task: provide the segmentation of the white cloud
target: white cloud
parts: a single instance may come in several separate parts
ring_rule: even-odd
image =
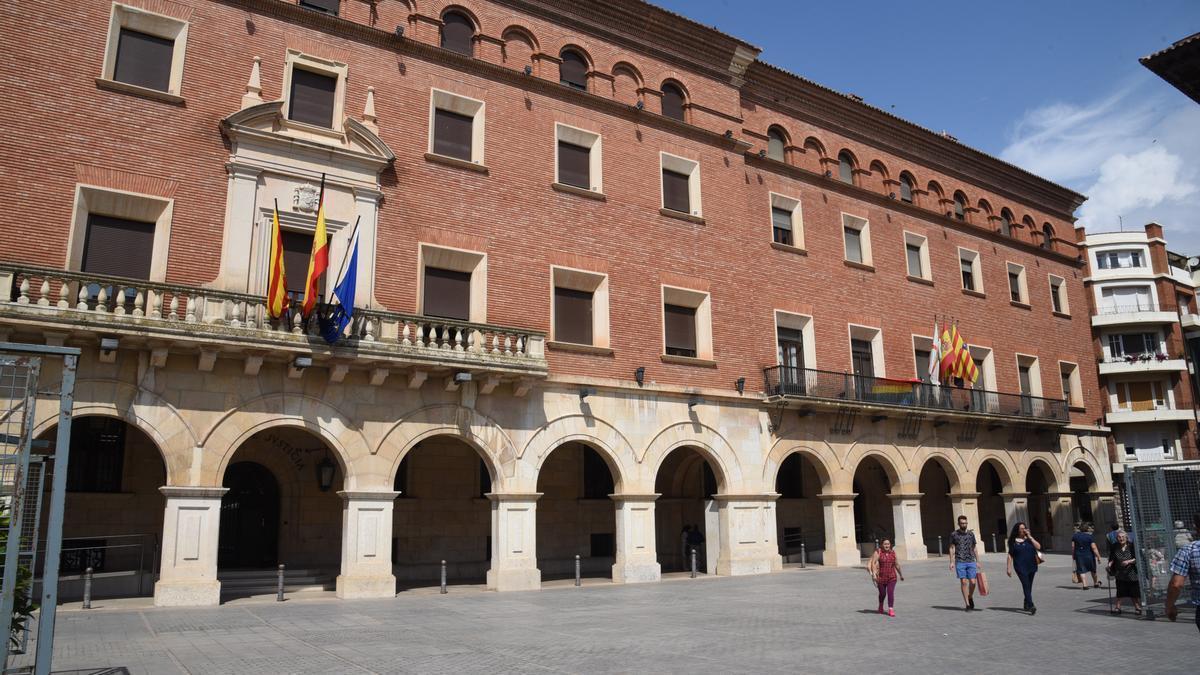
[[[1004,159],[1090,197],[1077,214],[1080,224],[1092,231],[1115,231],[1123,220],[1125,229],[1137,229],[1149,221],[1161,223],[1172,250],[1200,253],[1200,158],[1200,106],[1173,90],[1147,79],[1138,84],[1117,87],[1112,94],[1090,103],[1052,103],[1027,112],[1014,127],[1010,143],[1000,154]]]

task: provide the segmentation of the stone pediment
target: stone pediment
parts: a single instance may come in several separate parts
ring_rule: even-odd
[[[240,110],[221,120],[221,130],[233,145],[231,149],[234,156],[243,156],[247,154],[268,155],[298,159],[333,161],[339,164],[355,164],[363,168],[370,166],[377,174],[396,158],[388,146],[377,134],[362,123],[350,117],[344,117],[340,130],[323,128],[287,120],[283,114],[284,101],[278,100],[254,105]]]

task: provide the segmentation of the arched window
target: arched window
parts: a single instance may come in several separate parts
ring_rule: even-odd
[[[954,216],[957,220],[964,221],[966,217],[966,196],[961,192],[956,192],[954,195]]]
[[[473,56],[473,39],[475,32],[475,27],[472,21],[460,12],[451,11],[446,13],[442,18],[443,24],[441,34],[441,47],[468,56]]]
[[[849,151],[842,150],[838,155],[839,169],[839,178],[843,183],[854,184],[854,176],[855,162],[853,157]]]
[[[1053,240],[1055,235],[1052,227],[1049,223],[1045,223],[1042,227],[1043,240],[1041,244],[1042,248],[1049,250],[1053,250]]]
[[[783,132],[778,127],[773,127],[768,130],[768,135],[767,156],[772,159],[779,161],[785,161],[785,154],[786,140]]]
[[[902,173],[899,179],[900,189],[899,187],[900,196],[900,200],[906,203],[912,204],[914,200],[914,179],[907,173]]]
[[[1005,236],[1012,236],[1013,216],[1010,210],[1004,207],[1001,212],[1000,219],[1001,217],[1001,233]]]
[[[577,52],[573,50],[564,50],[560,57],[560,83],[572,88],[587,91],[587,74],[588,68],[586,60]]]
[[[941,202],[944,197],[944,192],[940,186],[936,181],[930,181],[927,186],[927,191],[936,204],[937,208],[941,209]]]
[[[685,97],[681,88],[673,84],[663,84],[662,90],[661,105],[661,112],[663,116],[682,121],[684,121],[684,109]]]

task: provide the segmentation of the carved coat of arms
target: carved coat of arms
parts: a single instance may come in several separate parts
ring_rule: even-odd
[[[319,198],[319,188],[306,184],[295,188],[293,200],[293,205],[296,210],[307,212],[314,212],[318,208]]]

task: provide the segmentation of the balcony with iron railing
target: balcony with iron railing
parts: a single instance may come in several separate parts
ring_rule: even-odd
[[[429,374],[445,371],[479,372],[491,376],[491,387],[500,380],[528,383],[531,378],[544,378],[549,371],[544,353],[545,333],[525,329],[360,308],[333,346],[322,339],[329,307],[321,306],[306,320],[295,302],[278,318],[269,318],[265,297],[198,287],[22,265],[0,264],[0,330],[33,331],[68,337],[116,338],[120,344],[199,353],[210,369],[215,356],[242,357],[257,361],[308,356],[345,368],[356,364],[374,369],[372,380],[379,379],[380,369]]]
[[[1027,395],[936,385],[916,380],[854,375],[856,374],[782,366],[764,367],[765,390],[768,403],[791,403],[800,406],[812,405],[816,406],[849,407],[886,413],[923,413],[933,417],[972,417],[1011,420],[1029,424],[1066,425],[1070,421],[1066,401]]]
[[[1102,357],[1098,366],[1099,375],[1120,375],[1146,373],[1161,373],[1185,371],[1188,369],[1186,359],[1181,355],[1172,355],[1165,352],[1155,351],[1135,352]]]
[[[1170,324],[1181,320],[1176,306],[1149,301],[1113,304],[1102,303],[1097,307],[1096,312],[1091,318],[1091,326],[1096,327],[1145,324]]]

